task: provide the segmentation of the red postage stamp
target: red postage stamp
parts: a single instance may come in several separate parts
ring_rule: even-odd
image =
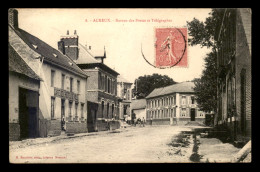
[[[155,66],[159,68],[174,67],[172,66],[186,67],[188,66],[187,51],[187,28],[155,28],[155,39],[156,37],[155,46]]]

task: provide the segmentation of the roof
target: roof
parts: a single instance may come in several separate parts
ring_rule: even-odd
[[[189,93],[194,92],[193,87],[195,86],[194,83],[195,82],[183,82],[181,83],[175,84],[168,86],[154,89],[146,98],[149,98],[156,97],[169,94],[174,93]]]
[[[63,54],[58,50],[55,49],[43,41],[36,37],[23,30],[18,28],[14,30],[17,35],[33,50],[38,53],[43,57],[44,57],[44,62],[48,62],[52,64],[56,65],[63,68],[63,69],[68,70],[83,77],[87,77],[87,76],[76,64],[72,59],[67,56]]]
[[[96,57],[105,57],[105,50],[101,49],[95,49],[91,48],[93,49],[88,49],[89,52]]]
[[[9,71],[11,71],[19,73],[27,76],[33,79],[40,80],[42,80],[29,66],[18,54],[10,44],[9,42],[9,53],[8,51],[9,57]]]
[[[251,20],[252,16],[252,12],[250,8],[242,8],[240,9],[239,10],[240,14],[243,25],[245,32],[246,37],[248,45],[249,45],[249,50],[251,54],[251,31],[252,25]]]
[[[117,77],[117,82],[120,83],[120,82],[127,83],[133,84],[120,75]]]
[[[109,67],[103,63],[102,63],[94,58],[96,57],[100,57],[102,56],[93,55],[93,51],[89,52],[91,51],[88,49],[83,45],[79,43],[78,45],[79,49],[79,56],[77,60],[75,60],[75,63],[82,69],[92,69],[96,67],[100,67],[102,69],[111,73],[115,75],[119,75],[119,73]],[[102,57],[105,57],[104,52],[103,53]],[[100,55],[99,53],[98,55]]]
[[[146,107],[146,99],[135,99],[137,100],[132,100],[131,104],[131,108],[132,110],[139,109],[145,109]]]
[[[94,63],[99,63],[99,61],[95,59],[93,55],[89,52],[85,46],[79,43],[78,45],[79,51],[79,56],[77,60],[74,61],[78,64]]]

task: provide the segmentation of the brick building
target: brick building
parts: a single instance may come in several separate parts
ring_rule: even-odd
[[[165,87],[159,88],[154,89],[146,98],[147,102],[146,109],[147,107],[147,115],[146,117],[148,124],[152,117],[152,123],[156,125],[176,125],[174,124],[182,125],[187,123],[190,121],[197,121],[204,124],[205,118],[205,113],[199,110],[196,103],[195,98],[195,93],[193,89],[194,85],[194,82],[184,82],[176,84]]]
[[[122,120],[123,120],[128,117],[131,117],[131,107],[132,95],[132,91],[131,86],[132,88],[132,83],[128,81],[120,75],[117,78],[117,95],[120,99],[119,106],[119,119]]]
[[[86,97],[85,92],[87,79],[87,75],[79,68],[73,60],[47,44],[38,38],[19,28],[18,25],[18,11],[10,8],[9,13],[9,42],[17,53],[22,56],[24,61],[26,61],[41,79],[40,86],[38,90],[39,96],[39,109],[37,119],[37,127],[39,137],[44,137],[52,135],[60,135],[63,127],[66,126],[66,132],[72,132],[74,133],[87,131],[86,118],[87,120],[86,105]],[[9,86],[10,88],[14,85],[10,82]],[[25,58],[22,55],[26,56],[27,53],[29,58]]]
[[[224,9],[220,12],[222,18],[221,23],[219,23],[215,36],[220,46],[217,52],[218,78],[218,107],[217,114],[215,118],[215,126],[222,129],[227,128],[228,131],[232,140],[237,140],[244,139],[248,140],[251,136],[251,9]]]
[[[118,116],[119,112],[118,106],[119,106],[117,94],[117,76],[120,74],[103,63],[106,56],[106,51],[95,51],[89,46],[85,46],[79,43],[78,38],[79,38],[75,30],[73,35],[70,35],[68,30],[67,35],[61,37],[60,41],[58,43],[58,47],[60,51],[70,57],[84,72],[86,74],[89,76],[86,88],[86,94],[88,121],[87,119],[88,127],[88,131],[96,131],[107,130],[109,127],[113,129],[119,127],[117,122],[114,121],[115,116]]]

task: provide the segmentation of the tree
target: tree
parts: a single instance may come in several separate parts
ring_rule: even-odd
[[[166,75],[152,74],[154,75],[148,75],[140,76],[136,79],[135,80],[133,91],[133,93],[136,97],[138,99],[144,98],[147,96],[156,88],[168,86],[174,84],[178,83],[173,80],[173,79]]]
[[[203,77],[194,79],[194,83],[195,85],[194,90],[196,93],[196,100],[198,104],[198,107],[203,111],[207,112],[214,111],[216,112],[217,104],[217,60],[216,55],[213,51],[206,55],[205,62],[205,68],[202,72],[202,76]]]
[[[194,89],[197,95],[196,100],[200,109],[207,112],[214,111],[216,112],[217,108],[217,55],[218,43],[216,39],[216,34],[221,24],[221,20],[224,13],[224,9],[211,9],[213,10],[209,13],[209,17],[206,18],[205,22],[199,20],[195,18],[191,21],[187,22],[189,33],[191,37],[188,41],[191,46],[199,45],[203,47],[211,48],[212,51],[206,55],[205,59],[205,69],[203,70],[201,78],[194,79],[195,85]]]

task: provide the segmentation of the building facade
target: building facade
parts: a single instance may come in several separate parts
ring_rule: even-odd
[[[55,135],[60,135],[62,130],[70,133],[85,132],[87,131],[86,121],[87,117],[86,108],[86,97],[85,92],[87,79],[87,75],[77,66],[75,62],[68,57],[64,55],[59,51],[50,46],[38,38],[19,28],[18,25],[18,14],[17,10],[9,10],[9,23],[14,23],[14,27],[9,27],[9,42],[14,45],[20,55],[29,54],[30,58],[23,58],[23,60],[30,64],[35,72],[41,79],[39,90],[39,111],[37,121],[37,127],[39,131],[39,136],[43,137]]]
[[[106,53],[104,49],[103,54],[99,52],[94,52],[91,46],[84,46],[78,42],[78,36],[75,30],[73,35],[69,35],[68,31],[66,36],[61,36],[60,42],[59,40],[58,44],[59,50],[66,55],[68,55],[89,77],[86,87],[86,95],[88,118],[87,122],[88,124],[88,131],[99,131],[106,130],[110,128],[115,128],[119,127],[117,123],[114,120],[117,115],[118,117],[119,111],[118,106],[119,106],[117,94],[117,79],[118,73],[106,65],[104,63],[104,58],[106,58]]]
[[[204,123],[205,119],[205,113],[202,111],[200,111],[196,103],[194,89],[193,91],[194,83],[192,82],[184,82],[165,87],[155,89],[146,97],[147,103],[147,107],[146,105],[147,111],[147,121],[152,121],[153,124],[172,125],[182,125],[186,124],[190,121],[196,121],[200,123]]]
[[[40,83],[41,79],[33,70],[23,59],[18,53],[19,51],[15,49],[11,43],[9,43],[9,77],[9,139],[10,141],[39,137],[40,134],[38,121],[39,115],[39,95]],[[23,54],[24,58],[30,58],[28,54]]]
[[[119,75],[117,78],[117,95],[120,99],[119,100],[119,117],[117,117],[121,120],[124,120],[129,117],[131,117],[131,107],[132,95],[132,91],[131,86],[132,88],[132,83],[131,83],[125,79],[121,76]]]
[[[147,114],[146,110],[147,112],[146,103],[146,99],[135,99],[137,100],[132,100],[131,106],[132,112],[132,121],[135,117],[135,119],[139,119],[143,120],[144,117],[145,121],[146,121]]]
[[[222,128],[226,128],[230,134],[231,140],[249,139],[251,136],[251,9],[223,9],[221,12],[222,18],[221,22],[216,29],[217,31],[215,36],[218,41],[219,47],[217,51],[218,79],[218,105],[217,114],[215,118],[215,126]]]

